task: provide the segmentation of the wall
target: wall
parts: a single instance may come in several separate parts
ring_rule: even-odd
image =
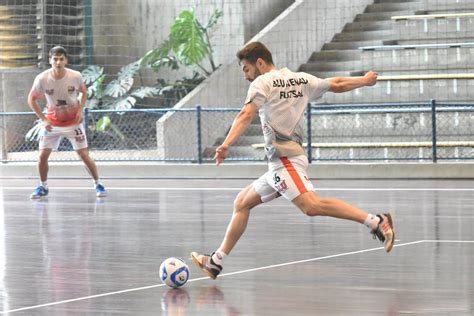
[[[341,31],[345,24],[352,21],[358,13],[362,13],[365,7],[373,2],[369,0],[323,0],[319,1],[305,0],[298,0],[275,19],[251,40],[254,41],[262,41],[273,53],[274,61],[277,67],[287,67],[292,70],[297,70],[300,65],[308,60],[313,51],[317,51],[337,33]],[[232,57],[228,63],[223,66],[209,78],[178,103],[175,108],[195,107],[198,103],[204,107],[240,107],[245,97],[248,86],[244,79],[236,59]],[[186,147],[176,144],[177,140],[175,136],[181,132],[184,125],[179,116],[169,113],[161,118],[157,123],[157,138],[161,141],[158,145],[160,156],[176,158],[196,155],[195,146]],[[231,122],[226,125],[221,124],[222,128],[216,128],[203,139],[203,144],[212,144],[215,139],[224,135]],[[187,139],[182,135],[178,140],[184,144],[193,144],[193,139]],[[196,129],[195,126],[187,124],[186,128]],[[250,1],[245,4],[251,6]],[[246,11],[252,11],[248,7]]]
[[[198,19],[202,22],[207,22],[211,14],[217,9],[223,11],[223,15],[219,20],[217,26],[212,33],[210,39],[214,46],[214,59],[217,64],[225,63],[248,38],[244,37],[256,32],[255,27],[261,28],[286,8],[294,0],[256,0],[250,9],[249,0],[234,0],[230,1],[214,0],[176,0],[172,2],[165,0],[147,0],[133,1],[125,0],[101,1],[95,0],[93,4],[93,36],[95,63],[101,65],[107,65],[106,71],[112,74],[116,73],[120,67],[136,60],[150,50],[159,46],[169,36],[169,29],[174,20],[182,10],[195,7]],[[164,69],[160,71],[159,76],[172,80],[192,74],[191,70],[185,70],[175,71]],[[157,74],[144,71],[143,75],[144,83],[150,84],[155,82]]]

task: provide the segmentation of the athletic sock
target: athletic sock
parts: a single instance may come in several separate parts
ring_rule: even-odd
[[[98,180],[93,180],[94,184],[94,188],[95,187],[99,184],[100,184],[100,179],[96,179]]]
[[[216,250],[216,251],[212,256],[212,260],[218,265],[222,266],[224,260],[227,255],[227,254],[222,251],[218,250]]]
[[[47,181],[40,181],[40,185],[44,187],[46,189],[48,189],[48,186]]]
[[[378,223],[379,225],[380,219],[378,216],[372,214],[368,214],[367,218],[365,219],[364,224],[365,226],[372,230],[377,228]]]

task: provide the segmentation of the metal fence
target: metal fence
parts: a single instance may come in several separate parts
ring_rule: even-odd
[[[434,101],[423,103],[325,105],[309,104],[305,116],[307,129],[304,144],[310,161],[347,161],[356,162],[425,161],[454,160],[461,161],[474,159],[474,104],[438,104]],[[215,130],[228,130],[239,108],[213,109],[197,106],[196,108],[178,109],[135,109],[119,111],[97,110],[85,110],[85,122],[90,151],[95,161],[177,161],[203,163],[212,161],[215,148],[223,141],[225,133],[216,137]],[[34,126],[36,119],[34,113],[20,113],[6,112],[0,113],[1,157],[3,162],[20,162],[37,161],[37,140],[24,139],[27,132]],[[247,132],[231,149],[229,160],[238,161],[265,161],[259,120],[255,120]],[[171,135],[171,141],[164,142],[157,132],[158,120],[165,120],[165,114],[171,111],[180,118],[174,121],[176,131]],[[78,159],[67,140],[63,140],[57,152],[52,154],[50,161],[73,161]]]

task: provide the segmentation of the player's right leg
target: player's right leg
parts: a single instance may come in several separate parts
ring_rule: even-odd
[[[225,236],[219,248],[213,253],[209,255],[200,254],[192,251],[191,256],[194,263],[213,279],[217,277],[222,270],[222,262],[224,257],[230,253],[246,229],[251,209],[267,200],[275,198],[277,196],[273,190],[269,194],[261,193],[257,193],[257,190],[261,191],[263,190],[256,185],[260,179],[248,186],[240,192],[234,202],[234,209],[232,217],[227,229]]]
[[[38,169],[40,180],[40,184],[34,191],[31,195],[31,199],[38,199],[47,196],[49,192],[49,189],[47,183],[48,174],[49,166],[48,161],[52,150],[57,148],[61,139],[61,135],[54,132],[48,132],[45,130],[43,130],[39,140],[39,150],[38,165]]]
[[[48,195],[49,191],[47,184],[47,178],[49,166],[48,165],[48,160],[52,150],[50,149],[42,149],[39,154],[38,161],[38,169],[40,180],[40,184],[34,191],[31,195],[32,200],[33,199],[38,199],[40,198]]]

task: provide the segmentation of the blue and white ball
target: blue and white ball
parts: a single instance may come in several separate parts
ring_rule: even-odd
[[[189,275],[189,268],[185,262],[181,258],[170,257],[162,262],[161,267],[160,265],[159,275],[162,282],[170,287],[174,288],[178,288],[184,285],[188,281]]]

